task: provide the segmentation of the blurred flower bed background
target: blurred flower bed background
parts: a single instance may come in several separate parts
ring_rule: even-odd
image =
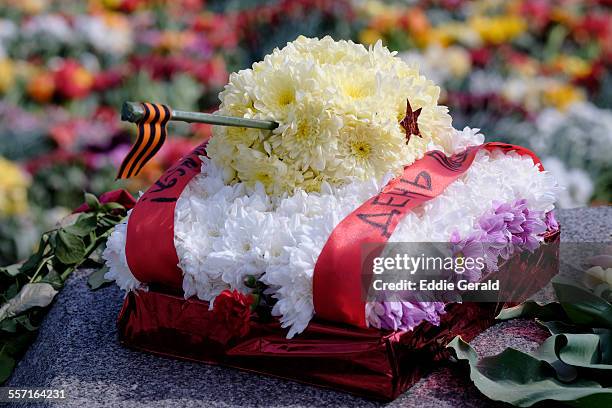
[[[247,66],[301,34],[308,36],[330,35],[369,44],[381,40],[403,58],[420,66],[421,72],[442,86],[444,103],[449,106],[456,127],[480,127],[487,138],[525,145],[536,151],[566,189],[559,203],[563,208],[612,202],[612,168],[609,160],[612,144],[612,1],[537,0],[533,1],[470,1],[452,0],[424,1],[227,0],[5,0],[0,3],[0,265],[12,264],[30,253],[42,231],[48,229],[82,201],[83,190],[98,194],[121,186],[135,193],[145,188],[170,164],[211,134],[206,125],[170,124],[167,144],[137,179],[115,183],[114,176],[135,135],[135,126],[119,122],[119,109],[124,100],[160,102],[184,110],[214,111],[218,102],[216,95],[227,80],[229,73]]]

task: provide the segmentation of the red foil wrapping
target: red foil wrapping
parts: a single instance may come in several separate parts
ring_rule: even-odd
[[[215,324],[208,303],[194,298],[186,299],[179,295],[153,290],[128,293],[118,319],[118,330],[121,342],[132,348],[160,355],[226,366],[301,382],[345,391],[370,398],[384,400],[393,400],[432,369],[435,363],[446,357],[445,345],[458,334],[467,342],[490,326],[503,305],[499,303],[468,303],[448,305],[439,326],[424,322],[410,332],[391,332],[313,320],[304,332],[292,339],[286,339],[286,330],[281,328],[277,321],[260,322],[255,315],[250,322],[250,329],[247,335],[222,344],[211,334],[220,327]],[[559,269],[553,260],[558,259],[559,230],[546,235],[546,244],[528,256],[514,257],[501,267],[499,273],[522,273],[527,284],[522,287],[522,298],[528,297],[545,285]]]

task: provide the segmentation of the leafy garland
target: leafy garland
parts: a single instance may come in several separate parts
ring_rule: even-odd
[[[4,383],[10,376],[16,364],[36,337],[39,325],[56,295],[72,272],[78,268],[87,265],[97,269],[89,278],[89,284],[92,289],[96,289],[108,282],[103,277],[105,270],[99,256],[100,251],[114,227],[126,217],[126,208],[119,203],[111,202],[102,204],[94,195],[85,193],[87,211],[67,217],[58,228],[46,232],[42,235],[37,251],[24,262],[0,268],[0,384]]]
[[[550,400],[566,403],[576,407],[612,406],[612,303],[612,292],[607,284],[600,285],[592,291],[564,278],[556,277],[552,282],[558,302],[542,304],[531,301],[503,310],[497,318],[503,320],[518,318],[533,318],[550,332],[551,336],[535,351],[528,354],[510,347],[495,356],[481,358],[469,344],[457,336],[448,346],[459,361],[467,361],[470,369],[470,377],[478,389],[488,398],[526,408],[540,401]]]

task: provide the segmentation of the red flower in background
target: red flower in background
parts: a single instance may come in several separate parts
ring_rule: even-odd
[[[478,67],[484,67],[488,64],[492,57],[492,50],[485,47],[474,49],[469,50],[472,61],[473,64]]]
[[[212,13],[207,13],[196,17],[196,18],[193,24],[193,30],[205,33],[207,39],[211,45],[215,47],[228,49],[237,47],[238,41],[238,34],[236,31],[234,18]]]
[[[582,20],[576,28],[577,35],[579,39],[595,37],[602,42],[604,42],[610,39],[610,34],[612,31],[612,14],[607,13],[593,12],[584,16]]]
[[[191,125],[191,131],[193,134],[193,138],[201,143],[209,140],[212,136],[212,125],[208,124],[199,123],[195,123]]]
[[[141,0],[122,0],[119,9],[124,12],[129,13],[133,12],[137,9],[141,2]]]
[[[123,83],[123,79],[125,75],[123,68],[117,68],[101,72],[95,75],[94,80],[92,84],[92,90],[97,91],[103,91],[108,89],[117,87]]]
[[[99,106],[94,113],[94,119],[98,121],[116,125],[117,118],[119,117],[119,113],[115,109],[114,107],[106,106]]]
[[[131,13],[137,10],[137,9],[141,4],[146,2],[146,0],[103,0],[100,5],[94,3],[92,7],[93,9],[97,6],[102,6],[110,10],[114,10],[121,11],[125,13]]]
[[[608,64],[612,61],[612,13],[608,12],[593,12],[584,16],[576,28],[574,34],[576,39],[580,42],[585,42],[592,38],[597,39],[601,48],[601,59]]]
[[[159,80],[172,78],[172,76],[178,73],[190,72],[195,69],[196,62],[186,55],[162,55],[150,54],[148,55],[143,55],[133,56],[130,62],[134,71],[145,70],[149,73],[154,80]]]
[[[75,60],[65,60],[55,72],[55,85],[60,96],[70,99],[77,99],[85,97],[89,94],[94,83],[93,75]]]
[[[168,168],[177,162],[183,157],[193,150],[201,141],[187,138],[169,138],[160,150],[157,159],[161,164],[164,170]]]
[[[547,0],[536,0],[532,1],[521,3],[520,10],[522,15],[529,19],[530,22],[534,24],[535,28],[539,30],[543,30],[549,23],[551,19],[552,7],[551,3]]]
[[[226,84],[229,78],[225,62],[222,58],[214,57],[208,61],[200,63],[194,66],[192,70],[193,74],[200,82],[204,83],[213,88],[221,88]]]
[[[224,290],[215,298],[214,304],[212,321],[219,327],[211,333],[213,333],[212,338],[224,344],[233,338],[246,336],[250,329],[250,324],[251,312],[250,307],[253,302],[252,296],[243,294],[235,290]]]
[[[592,63],[590,72],[586,75],[581,77],[575,78],[573,81],[574,84],[584,87],[592,93],[596,95],[601,85],[601,82],[606,70],[605,64],[603,60],[599,60]]]
[[[60,149],[64,149],[68,150],[72,147],[75,142],[77,138],[77,133],[75,132],[76,122],[78,120],[68,120],[68,121],[57,123],[50,127],[49,131],[49,135],[51,139],[55,142]]]
[[[82,154],[76,153],[61,149],[57,149],[53,151],[43,155],[38,156],[26,162],[25,167],[29,174],[33,174],[59,163],[77,162],[82,163],[84,158]]]

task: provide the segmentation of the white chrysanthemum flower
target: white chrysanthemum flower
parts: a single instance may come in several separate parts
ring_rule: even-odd
[[[354,177],[364,179],[372,177],[381,178],[386,172],[397,172],[421,156],[432,143],[449,153],[453,131],[448,110],[438,104],[440,89],[379,43],[369,49],[349,41],[335,41],[328,36],[320,40],[300,37],[282,49],[276,49],[251,68],[231,75],[229,83],[221,94],[219,114],[276,121],[280,126],[274,131],[214,129],[208,150],[210,159],[223,170],[226,182],[246,182],[250,187],[259,180],[270,194],[293,193],[297,187],[316,192],[324,181],[339,186]],[[399,123],[405,115],[407,99],[414,110],[423,109],[417,121],[422,138],[413,137],[406,147],[406,133]],[[370,135],[380,135],[369,142],[370,154],[363,153],[365,128]],[[282,183],[272,186],[273,180],[265,180],[264,171],[272,178],[271,172],[277,172]],[[383,151],[389,152],[383,161],[378,161]]]
[[[136,279],[131,272],[127,263],[126,254],[127,226],[130,211],[125,221],[115,226],[114,230],[107,240],[106,247],[103,252],[102,256],[109,271],[103,276],[109,280],[114,280],[121,289],[128,291],[140,288],[144,288],[143,284]]]
[[[480,145],[484,143],[485,139],[484,135],[480,133],[480,129],[476,128],[473,129],[466,126],[462,131],[456,130],[455,129],[451,144],[451,150],[453,154],[459,153],[465,149],[470,146],[476,146]]]
[[[587,173],[581,169],[568,169],[564,163],[556,157],[549,156],[543,159],[543,166],[554,175],[564,189],[559,195],[557,205],[563,208],[572,208],[581,207],[588,203],[593,193],[595,185]]]
[[[37,36],[44,37],[51,40],[66,44],[72,44],[75,40],[75,34],[70,25],[67,17],[57,14],[41,14],[30,17],[20,29],[22,34],[27,38],[31,38]]]
[[[97,50],[110,54],[122,56],[132,51],[133,47],[133,35],[132,30],[127,19],[115,16],[111,18],[106,18],[95,15],[77,15],[73,23],[76,32],[74,35],[82,36]]]

